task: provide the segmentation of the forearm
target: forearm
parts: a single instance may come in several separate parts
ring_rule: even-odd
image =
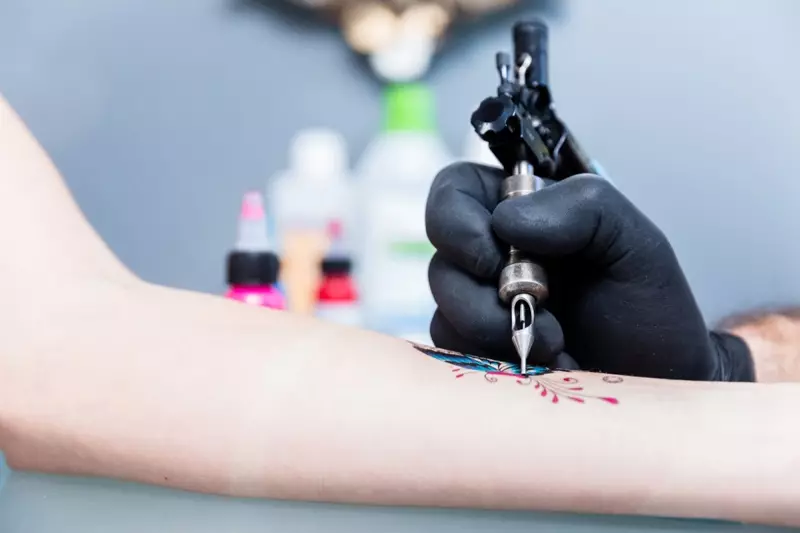
[[[793,502],[798,501],[797,430],[780,418],[787,405],[797,404],[800,394],[794,386],[669,383],[629,378],[604,380],[602,375],[555,373],[527,380],[466,372],[423,354],[403,342],[200,295],[146,286],[115,302],[119,309],[84,316],[42,345],[29,348],[24,361],[2,368],[2,446],[16,468],[117,477],[199,491],[247,496],[349,502],[693,516],[800,524]]]
[[[720,324],[720,328],[735,334],[745,341],[753,358],[757,381],[762,382],[800,382],[800,309],[789,308],[780,310],[734,316],[727,319]]]

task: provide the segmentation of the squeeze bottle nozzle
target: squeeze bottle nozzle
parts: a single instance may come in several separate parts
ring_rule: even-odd
[[[235,247],[236,251],[257,252],[261,252],[272,251],[272,244],[269,237],[267,229],[267,222],[265,213],[263,196],[260,192],[254,191],[250,191],[243,196],[240,214],[238,224],[238,236]]]

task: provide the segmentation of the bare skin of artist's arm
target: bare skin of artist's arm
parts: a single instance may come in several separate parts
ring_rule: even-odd
[[[783,382],[800,382],[800,308],[786,308],[772,311],[738,315],[723,321],[721,327],[737,335],[746,341],[753,357],[757,381],[762,383]]]
[[[657,381],[595,374],[555,372],[529,377],[511,375],[500,367],[485,373],[486,362],[444,362],[457,356],[425,353],[401,341],[208,296],[151,285],[138,280],[115,259],[76,208],[50,162],[10,109],[0,101],[0,236],[9,246],[0,260],[0,446],[12,468],[118,478],[197,491],[242,496],[398,505],[420,505],[705,517],[800,526],[800,433],[794,420],[800,396],[799,385],[712,384]],[[24,290],[33,285],[59,296],[44,303]],[[49,246],[32,246],[35,236]]]

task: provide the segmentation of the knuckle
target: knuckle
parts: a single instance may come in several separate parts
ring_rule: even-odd
[[[443,262],[439,251],[435,252],[430,261],[428,267],[428,279],[431,289],[435,291],[437,287],[437,281],[443,265]]]
[[[485,254],[482,254],[477,251],[474,251],[467,256],[470,258],[469,270],[479,276],[486,278],[494,278],[499,276],[499,273],[502,267],[502,263],[499,258],[494,258]]]
[[[442,347],[446,342],[447,338],[443,329],[441,311],[437,308],[432,317],[429,326],[429,334],[435,346]]]
[[[579,194],[582,201],[589,205],[604,205],[618,201],[621,194],[616,188],[607,181],[599,177],[592,175],[580,175],[572,178],[574,190]]]
[[[464,176],[469,175],[472,171],[471,163],[463,162],[456,162],[449,165],[437,173],[432,183],[430,198],[434,194],[441,190],[459,182]]]
[[[449,218],[450,210],[446,208],[453,203],[455,189],[461,178],[467,170],[464,163],[455,163],[440,171],[435,177],[429,190],[425,208],[425,227],[428,238],[435,247],[439,248],[449,237]]]

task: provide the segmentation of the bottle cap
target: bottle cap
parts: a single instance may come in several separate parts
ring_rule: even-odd
[[[267,251],[272,251],[273,247],[267,229],[267,223],[263,197],[262,193],[255,191],[250,191],[243,196],[242,201],[238,224],[238,233],[235,248],[238,251],[254,252]]]
[[[277,255],[270,252],[247,252],[233,251],[228,255],[227,264],[227,283],[232,286],[267,286],[276,284],[278,279],[280,267]]]
[[[277,256],[273,251],[272,244],[268,235],[263,196],[260,192],[250,191],[243,196],[238,225],[238,236],[234,250],[228,255],[227,266],[227,280],[230,285],[240,285],[261,286],[272,285],[277,281],[279,270],[279,261]]]
[[[349,274],[352,269],[352,261],[349,248],[345,239],[343,225],[340,220],[331,220],[328,225],[327,231],[330,245],[327,253],[322,261],[321,268],[324,274]]]
[[[435,131],[436,127],[434,101],[431,91],[422,84],[414,83],[412,84],[399,84],[389,85],[384,91],[384,108],[385,112],[384,131],[422,131],[426,132]]]
[[[318,179],[335,178],[346,173],[349,161],[346,142],[342,136],[334,130],[322,128],[314,128],[300,131],[293,138],[290,148],[290,163],[293,173],[306,178]]]

